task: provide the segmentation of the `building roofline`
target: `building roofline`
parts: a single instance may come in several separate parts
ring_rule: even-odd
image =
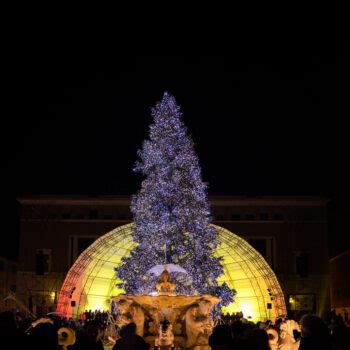
[[[266,205],[297,206],[325,206],[329,202],[328,198],[317,196],[288,196],[284,195],[284,196],[227,196],[209,196],[210,204],[221,205],[219,204],[225,205],[229,204],[236,205]]]
[[[338,259],[344,256],[345,256],[350,253],[350,249],[347,250],[329,259],[330,262],[333,262]]]
[[[239,206],[270,205],[274,206],[278,205],[283,206],[326,206],[329,201],[328,198],[317,196],[258,196],[254,197],[246,196],[219,196],[209,196],[208,198],[211,205],[228,205]],[[31,196],[25,196],[17,198],[18,202],[23,205],[36,205],[40,204],[45,205],[89,205],[93,204],[98,205],[103,205],[120,204],[129,205],[131,200],[131,195],[109,195],[97,196],[65,195],[33,195]]]
[[[99,205],[112,204],[130,204],[131,196],[127,195],[122,195],[114,196],[110,195],[102,196],[93,196],[71,195],[33,195],[29,196],[25,196],[17,198],[18,202],[23,205],[36,205],[40,204],[51,205],[68,205],[66,204],[75,205],[89,205],[94,204]]]

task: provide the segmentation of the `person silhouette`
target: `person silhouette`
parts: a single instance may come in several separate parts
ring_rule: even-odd
[[[146,343],[142,337],[136,334],[136,323],[132,322],[122,328],[119,333],[120,337],[116,342],[113,348],[113,350],[148,350],[150,345]]]

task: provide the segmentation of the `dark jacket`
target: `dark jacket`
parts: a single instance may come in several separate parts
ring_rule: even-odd
[[[122,338],[118,339],[116,343],[113,348],[113,350],[148,350],[150,345],[146,343],[143,338],[136,334],[129,334],[131,335],[127,335]]]

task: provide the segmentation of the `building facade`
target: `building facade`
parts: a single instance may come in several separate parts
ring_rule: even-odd
[[[345,318],[346,314],[348,316],[350,312],[350,249],[330,259],[330,263],[331,289],[330,287],[331,295],[331,306],[332,310],[335,310],[336,314],[341,314]]]
[[[12,261],[6,258],[0,257],[0,311],[5,310],[10,307],[16,307],[16,303],[14,301],[11,297],[13,295],[17,292],[17,272],[18,266],[17,262]]]
[[[327,199],[315,197],[242,197],[217,196],[209,198],[214,223],[234,233],[244,239],[263,256],[275,273],[282,287],[290,316],[298,318],[303,313],[312,312],[322,315],[329,310],[329,279],[327,229]],[[20,228],[19,267],[17,285],[17,296],[24,302],[31,302],[36,312],[41,313],[54,308],[60,288],[69,269],[81,253],[99,237],[119,226],[132,222],[129,196],[80,197],[66,196],[62,197],[36,196],[18,199],[21,205]]]

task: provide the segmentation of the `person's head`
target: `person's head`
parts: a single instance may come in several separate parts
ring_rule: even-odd
[[[232,342],[232,336],[231,327],[228,325],[218,325],[213,329],[213,333],[210,335],[209,340],[209,344],[213,347],[219,345],[230,345]]]
[[[56,329],[53,324],[49,323],[39,323],[32,329],[30,337],[34,343],[35,347],[39,349],[55,349],[58,345],[58,335]]]
[[[12,312],[10,311],[5,311],[0,313],[0,326],[3,328],[16,328],[16,323],[15,318]]]
[[[307,314],[302,316],[300,320],[301,330],[301,336],[305,338],[308,337],[319,337],[319,338],[323,337],[328,336],[328,331],[327,327],[321,318],[315,315],[309,314]]]
[[[269,342],[269,337],[266,331],[262,329],[254,329],[249,333],[248,338],[248,343],[251,349],[270,349]]]
[[[85,333],[88,340],[92,342],[96,342],[99,340],[100,332],[100,327],[97,321],[93,320],[88,322],[87,322],[85,326]]]
[[[16,312],[15,315],[16,322],[21,322],[23,319],[23,317],[21,313],[20,312]]]
[[[126,336],[136,334],[136,324],[133,322],[130,323],[126,325],[121,329],[119,333],[122,338]]]

